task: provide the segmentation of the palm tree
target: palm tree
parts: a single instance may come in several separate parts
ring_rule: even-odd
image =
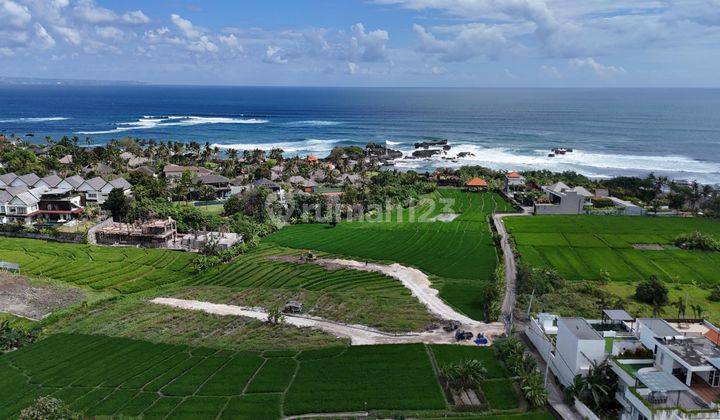
[[[678,314],[678,318],[685,318],[686,310],[686,305],[684,300],[680,297],[678,297],[676,301],[672,304],[677,308]]]
[[[652,312],[654,317],[659,317],[664,311],[664,304],[660,302],[654,302],[652,305]]]
[[[487,370],[484,365],[483,362],[475,359],[468,359],[446,365],[441,368],[441,374],[446,381],[448,387],[463,388],[472,388],[478,385],[481,381],[485,379],[487,375]]]
[[[705,311],[705,309],[702,305],[698,304],[692,304],[691,307],[693,311],[695,317],[698,319],[702,318]]]

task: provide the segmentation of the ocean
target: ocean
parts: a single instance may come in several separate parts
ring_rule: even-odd
[[[118,86],[99,87],[55,86],[0,86],[0,129],[5,135],[33,133],[32,141],[43,142],[44,137],[79,136],[82,144],[100,145],[111,139],[129,136],[149,139],[208,142],[221,148],[247,149],[281,147],[288,155],[326,154],[336,145],[364,145],[369,142],[384,143],[409,155],[418,141],[447,138],[451,148],[446,154],[427,159],[401,159],[395,163],[399,169],[431,170],[440,166],[480,165],[506,170],[547,169],[555,171],[571,170],[593,177],[656,174],[706,183],[720,183],[720,89],[447,89],[240,87]],[[572,148],[574,152],[549,158],[550,148]],[[467,157],[453,159],[459,152],[469,152]]]

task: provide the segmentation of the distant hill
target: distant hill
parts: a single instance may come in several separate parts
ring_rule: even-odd
[[[22,77],[8,77],[0,76],[0,86],[6,86],[11,85],[15,86],[22,85],[56,85],[79,86],[113,86],[142,85],[145,83],[134,81],[93,80],[71,79],[30,78]]]

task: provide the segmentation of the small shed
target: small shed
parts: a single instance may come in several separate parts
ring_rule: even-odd
[[[479,191],[486,190],[488,186],[488,184],[486,180],[482,178],[478,177],[474,177],[476,178],[472,178],[465,183],[465,186],[466,190],[471,191]]]
[[[8,262],[4,261],[0,261],[0,270],[4,270],[8,271],[19,272],[20,270],[20,265],[16,263]]]
[[[291,300],[286,303],[283,309],[284,314],[285,313],[298,313],[302,312],[303,306],[301,302],[293,300]]]

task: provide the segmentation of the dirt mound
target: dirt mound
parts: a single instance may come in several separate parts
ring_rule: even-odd
[[[28,279],[23,276],[0,272],[0,311],[35,320],[41,319],[55,310],[72,304],[82,300],[84,296],[81,290],[63,288],[52,285],[32,285]]]

